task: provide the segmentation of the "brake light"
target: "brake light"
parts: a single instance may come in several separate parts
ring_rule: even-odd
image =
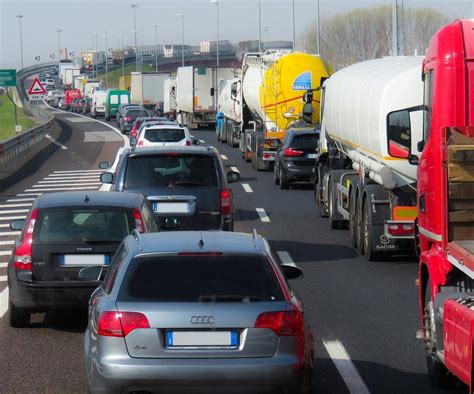
[[[222,189],[220,192],[220,213],[223,215],[227,215],[231,214],[232,210],[232,194],[231,190],[227,189]]]
[[[130,131],[130,136],[132,137],[136,137],[137,132],[135,128],[132,128],[131,133]]]
[[[145,233],[145,229],[143,219],[141,213],[138,209],[134,209],[133,211],[133,215],[135,224],[135,228],[141,233]]]
[[[124,117],[124,121],[127,122],[131,121],[130,120],[130,117]]]
[[[388,227],[388,232],[390,235],[397,236],[409,236],[414,234],[414,224],[408,224],[404,223],[406,224],[390,224]]]
[[[302,313],[298,310],[291,310],[287,311],[265,312],[259,315],[256,320],[255,328],[267,328],[272,330],[279,336],[296,336],[303,335],[304,331],[304,321]]]
[[[144,142],[145,141],[141,140],[138,142],[138,146],[144,146]]]
[[[300,157],[304,155],[304,153],[303,151],[295,150],[291,149],[293,148],[289,148],[284,150],[284,156],[287,157]]]
[[[186,139],[186,144],[184,145],[188,146],[192,146],[192,145],[191,141],[187,140]]]
[[[20,271],[32,271],[32,241],[34,228],[35,224],[38,214],[38,209],[34,209],[32,212],[26,227],[21,245],[16,248],[16,252],[14,258],[14,269]]]
[[[98,335],[102,336],[123,337],[127,336],[132,330],[143,328],[150,328],[148,320],[142,313],[134,312],[118,312],[108,311],[100,313],[98,324]]]

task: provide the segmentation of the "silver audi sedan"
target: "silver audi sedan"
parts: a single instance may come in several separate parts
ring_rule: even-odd
[[[223,232],[167,232],[144,234],[135,232],[126,237],[117,252],[103,282],[92,295],[89,304],[89,320],[84,341],[85,366],[89,390],[93,393],[129,393],[133,392],[184,393],[201,392],[205,393],[262,392],[294,393],[311,392],[314,351],[312,331],[305,320],[302,302],[286,281],[303,276],[301,270],[294,265],[284,265],[260,235]],[[100,279],[102,267],[85,267],[79,275],[86,280]]]

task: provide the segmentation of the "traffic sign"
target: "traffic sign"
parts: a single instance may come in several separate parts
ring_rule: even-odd
[[[28,93],[30,100],[41,100],[46,98],[47,93],[44,87],[41,83],[38,77],[36,77],[28,90]]]
[[[16,70],[14,69],[1,69],[0,72],[0,87],[15,87],[16,85]]]

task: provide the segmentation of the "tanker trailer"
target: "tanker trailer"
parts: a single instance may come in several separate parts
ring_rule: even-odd
[[[231,146],[237,146],[239,142],[241,117],[240,106],[237,100],[231,98],[238,84],[240,87],[240,77],[219,81],[218,112],[222,112],[223,116],[221,129],[218,134],[218,140],[222,142],[227,142]]]
[[[301,117],[305,102],[302,98],[308,90],[314,90],[311,119],[313,124],[319,124],[319,89],[323,81],[330,76],[332,70],[319,56],[300,52],[278,50],[261,53],[249,53],[244,56],[240,81],[233,84],[231,97],[235,105],[240,107],[237,111],[240,117],[237,123],[230,114],[224,113],[227,133],[227,141],[229,145],[234,145],[238,140],[240,149],[245,158],[252,161],[252,166],[258,170],[262,170],[270,168],[274,160],[274,156],[280,145],[288,125]]]
[[[328,216],[331,228],[349,227],[351,243],[372,262],[391,255],[405,255],[414,253],[417,210],[416,205],[416,166],[410,164],[410,154],[418,154],[417,143],[422,140],[423,112],[423,86],[421,78],[422,57],[387,57],[359,63],[340,70],[324,83],[322,90],[321,116],[322,120],[319,151],[315,172],[315,199],[319,207],[321,216]]]

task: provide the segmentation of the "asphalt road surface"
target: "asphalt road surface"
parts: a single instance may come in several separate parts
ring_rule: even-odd
[[[316,335],[316,356],[314,373],[315,393],[432,393],[426,371],[422,342],[414,338],[419,325],[416,279],[417,275],[417,260],[402,260],[371,263],[351,248],[347,230],[330,230],[326,219],[322,219],[314,202],[312,188],[307,185],[295,185],[289,190],[281,190],[273,184],[273,175],[269,172],[257,172],[241,159],[238,150],[219,143],[211,129],[192,132],[197,137],[220,150],[225,165],[237,168],[241,176],[240,182],[232,185],[236,212],[236,231],[250,232],[254,229],[267,238],[283,260],[291,260],[303,268],[305,278],[292,283],[305,301],[306,314]],[[4,304],[6,292],[6,263],[14,236],[8,226],[11,217],[23,217],[36,194],[54,189],[96,190],[100,187],[97,163],[104,160],[113,161],[116,150],[124,144],[120,135],[102,123],[56,111],[56,121],[50,133],[51,144],[26,167],[0,185],[0,305]],[[0,312],[0,392],[86,392],[83,364],[82,336],[87,323],[85,313],[53,313],[33,315],[31,329],[11,329],[8,323],[8,313]]]

